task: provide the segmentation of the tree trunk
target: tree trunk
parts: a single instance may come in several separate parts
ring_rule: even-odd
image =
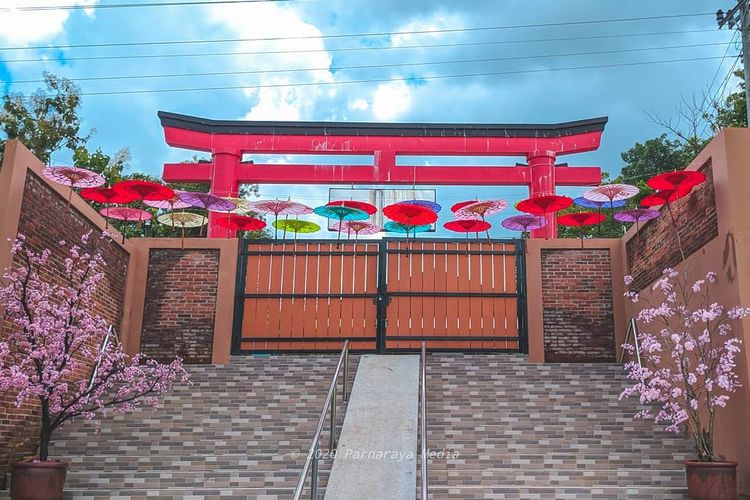
[[[49,401],[45,399],[41,399],[42,407],[42,424],[40,433],[39,456],[39,461],[47,461],[50,441],[52,432],[49,411]]]

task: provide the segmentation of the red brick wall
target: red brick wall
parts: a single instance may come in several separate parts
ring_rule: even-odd
[[[544,348],[545,362],[612,362],[615,356],[611,258],[609,249],[543,249],[541,254]]]
[[[141,353],[167,362],[179,354],[187,363],[210,363],[211,359],[219,272],[219,251],[214,249],[150,249],[144,313],[141,336]]]
[[[99,286],[95,311],[118,329],[122,318],[129,254],[115,242],[100,239],[101,233],[91,221],[74,209],[68,207],[67,201],[51,190],[49,186],[32,172],[27,172],[18,232],[26,236],[27,245],[36,251],[52,250],[50,265],[43,273],[50,281],[59,279],[67,252],[58,245],[59,240],[80,244],[80,237],[93,230],[87,250],[91,252],[101,251],[107,265],[104,271],[105,276]],[[37,429],[35,414],[37,406],[34,402],[15,408],[15,394],[0,394],[0,473],[0,487],[4,487],[5,477],[9,462],[35,454]],[[11,324],[5,321],[0,330],[0,335],[5,336],[10,332]]]
[[[633,289],[641,290],[657,279],[664,268],[676,266],[682,259],[677,242],[675,229],[667,207],[662,207],[662,215],[641,227],[639,233],[628,241],[626,245],[628,273],[634,277]],[[706,181],[694,189],[691,194],[671,204],[672,213],[678,228],[684,252],[686,258],[700,249],[710,241],[718,236],[718,225],[712,169],[710,162],[702,166],[699,170],[706,175]]]

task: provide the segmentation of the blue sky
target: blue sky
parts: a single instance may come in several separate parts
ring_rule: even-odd
[[[0,89],[26,94],[38,87],[43,70],[78,80],[84,94],[82,112],[85,128],[96,130],[90,145],[111,153],[126,145],[132,152],[131,170],[160,174],[162,163],[190,158],[190,153],[166,147],[156,114],[160,110],[223,119],[534,123],[559,122],[606,115],[610,118],[600,151],[562,158],[572,165],[599,165],[615,175],[622,166],[620,153],[634,144],[664,132],[645,113],[671,117],[682,98],[701,97],[713,80],[712,92],[716,91],[735,58],[720,59],[726,50],[735,55],[740,50],[727,45],[734,33],[717,30],[713,15],[557,26],[478,30],[474,28],[708,13],[720,6],[689,0],[610,2],[575,0],[566,1],[430,0],[306,0],[244,4],[103,9],[96,7],[123,0],[4,0],[0,9],[0,71]],[[527,196],[524,188],[441,188],[437,192],[438,201],[447,206],[468,197],[505,198],[513,203]],[[328,186],[261,186],[262,197],[291,196],[312,206],[327,202]],[[64,48],[68,45],[256,38],[276,38],[263,41],[86,48]],[[27,12],[6,10],[19,5],[71,5],[89,5],[87,10]],[[361,37],[330,37],[334,35],[427,30],[465,30],[435,33]],[[558,68],[706,58],[688,62],[567,70]],[[239,87],[231,90],[163,92],[150,91],[210,87]],[[437,76],[470,73],[513,73],[462,78],[432,79]],[[70,163],[70,156],[63,151],[52,157],[56,164]],[[105,92],[136,90],[150,92],[116,95],[86,95]],[[335,84],[352,80],[396,80],[355,84]],[[219,72],[245,72],[233,75],[179,76]],[[445,62],[488,59],[503,60],[450,64]],[[563,193],[578,196],[584,189],[568,189]],[[288,84],[302,82],[318,84],[296,88]],[[391,66],[351,70],[349,66]],[[509,235],[498,228],[491,233],[497,237]],[[419,62],[418,66],[392,66]],[[422,48],[393,48],[418,45]]]

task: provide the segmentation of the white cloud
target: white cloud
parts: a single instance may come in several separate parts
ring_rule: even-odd
[[[411,89],[402,79],[401,81],[379,84],[373,95],[372,112],[376,118],[382,120],[392,120],[397,118],[410,110],[412,100]]]
[[[356,99],[356,100],[348,102],[347,106],[350,110],[354,110],[363,111],[368,109],[369,108],[369,104],[366,100],[362,99]]]
[[[242,80],[248,84],[245,94],[254,101],[250,110],[244,115],[244,119],[263,120],[308,120],[315,112],[319,99],[336,95],[330,87],[313,85],[296,87],[288,85],[294,83],[318,83],[333,82],[334,76],[329,70],[332,56],[326,51],[322,40],[314,37],[321,35],[320,29],[311,24],[304,22],[296,11],[270,2],[235,5],[221,5],[206,7],[209,21],[240,38],[254,39],[273,38],[277,40],[248,41],[238,42],[234,48],[237,52],[253,52],[284,51],[284,53],[239,55],[232,58],[232,65],[243,70],[269,70]],[[305,70],[283,73],[269,71],[306,69]],[[271,85],[263,88],[253,87]]]
[[[414,20],[406,24],[400,26],[394,31],[401,32],[428,31],[462,28],[464,27],[464,20],[462,16],[454,15],[447,15],[443,13],[437,12],[427,18]],[[455,36],[461,33],[447,32],[436,32],[434,33],[407,33],[393,36],[391,40],[391,46],[416,45],[424,45],[430,43],[435,43],[439,39],[448,35]]]
[[[63,31],[66,22],[73,11],[69,10],[54,10],[22,11],[18,10],[19,7],[28,6],[28,0],[5,0],[0,4],[5,10],[0,10],[0,38],[13,43],[24,44],[45,40],[53,37]],[[47,0],[43,5],[52,7],[66,5],[77,5],[93,7],[98,0]],[[87,8],[83,11],[89,16],[93,16],[94,8]]]

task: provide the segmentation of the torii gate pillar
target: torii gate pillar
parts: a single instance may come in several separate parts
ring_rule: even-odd
[[[241,152],[237,151],[217,151],[212,154],[211,185],[210,192],[216,196],[227,197],[238,197],[240,184],[238,180],[238,171],[242,156]],[[227,236],[227,230],[223,228],[219,228],[215,222],[216,213],[209,210],[208,223],[208,230],[207,234],[209,238],[218,238]],[[235,231],[231,230],[229,232],[232,237],[235,235]]]
[[[529,187],[529,193],[530,197],[550,195],[554,195],[556,183],[555,174],[555,162],[556,156],[553,151],[546,151],[542,152],[534,152],[534,154],[527,157],[531,175],[531,181]],[[556,238],[557,234],[556,214],[548,214],[545,216],[546,224],[543,228],[530,232],[533,238]]]

